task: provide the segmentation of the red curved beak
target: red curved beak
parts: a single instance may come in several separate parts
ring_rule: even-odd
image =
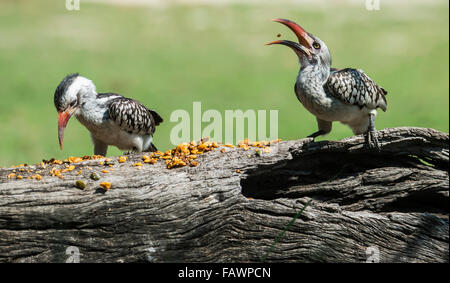
[[[299,44],[291,41],[283,40],[277,40],[266,44],[266,45],[279,44],[285,45],[292,48],[297,54],[299,50],[304,53],[308,56],[311,56],[311,52],[314,39],[300,26],[294,22],[286,19],[273,19],[273,21],[278,22],[283,24],[293,31],[298,38]]]
[[[58,112],[58,133],[59,143],[61,150],[63,149],[63,145],[64,131],[69,120],[73,113],[72,113],[68,110],[62,112]]]
[[[273,19],[273,21],[278,22],[283,24],[293,31],[297,37],[301,45],[311,50],[314,40],[301,26],[292,21],[285,19]]]

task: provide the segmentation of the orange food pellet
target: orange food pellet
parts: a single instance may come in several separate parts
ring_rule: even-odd
[[[106,190],[109,190],[111,186],[111,183],[109,182],[104,182],[100,183],[100,186]]]
[[[83,161],[83,159],[79,157],[74,157],[72,156],[68,158],[68,161],[71,163],[78,163]]]
[[[32,178],[38,180],[39,181],[43,178],[38,174],[34,175],[33,174]]]

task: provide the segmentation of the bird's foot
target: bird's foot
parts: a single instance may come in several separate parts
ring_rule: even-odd
[[[318,130],[320,131],[315,132],[312,134],[306,137],[307,138],[313,139],[310,141],[314,142],[316,137],[318,137],[318,136],[326,134],[323,130]]]
[[[369,130],[365,135],[365,145],[370,149],[374,149],[374,148],[379,152],[381,151],[381,147],[377,137],[377,134],[375,130]]]
[[[134,154],[139,152],[137,150],[134,146],[133,149],[128,150],[128,151],[123,153],[123,155],[129,155]]]

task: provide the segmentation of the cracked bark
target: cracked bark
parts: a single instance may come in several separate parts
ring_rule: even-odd
[[[259,156],[253,150],[229,149],[224,154],[217,150],[199,156],[199,166],[166,170],[162,161],[153,166],[145,164],[140,171],[131,165],[141,158],[135,154],[125,163],[115,162],[114,171],[107,174],[99,173],[105,167],[96,161],[87,161],[76,165],[77,169],[66,174],[64,179],[46,176],[41,180],[10,180],[6,177],[14,169],[0,169],[0,262],[64,262],[69,258],[65,250],[72,245],[80,250],[80,262],[260,262],[272,245],[274,241],[309,200],[310,204],[268,254],[267,262],[366,262],[371,247],[379,250],[379,262],[449,262],[449,175],[449,135],[432,129],[416,128],[393,128],[377,132],[383,148],[381,152],[365,149],[363,136],[352,137],[339,141],[312,142],[308,139],[280,142],[271,153]],[[98,184],[103,181],[112,182],[112,188],[106,192],[99,190]],[[75,181],[80,179],[86,181],[87,187],[84,191],[74,187]],[[88,166],[102,177],[99,181],[90,180]],[[77,177],[76,172],[81,169],[83,173]]]

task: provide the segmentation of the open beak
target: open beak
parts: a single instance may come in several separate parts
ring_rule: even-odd
[[[281,23],[285,25],[294,32],[298,39],[299,43],[294,42],[286,40],[277,40],[266,44],[266,45],[279,44],[287,46],[291,48],[299,55],[299,51],[311,58],[311,53],[312,47],[314,40],[303,28],[294,22],[286,19],[273,19],[273,21]]]
[[[75,111],[75,109],[73,108],[69,108],[64,111],[60,112],[58,112],[58,133],[59,143],[61,150],[63,149],[63,145],[64,131],[70,118],[73,114]]]

